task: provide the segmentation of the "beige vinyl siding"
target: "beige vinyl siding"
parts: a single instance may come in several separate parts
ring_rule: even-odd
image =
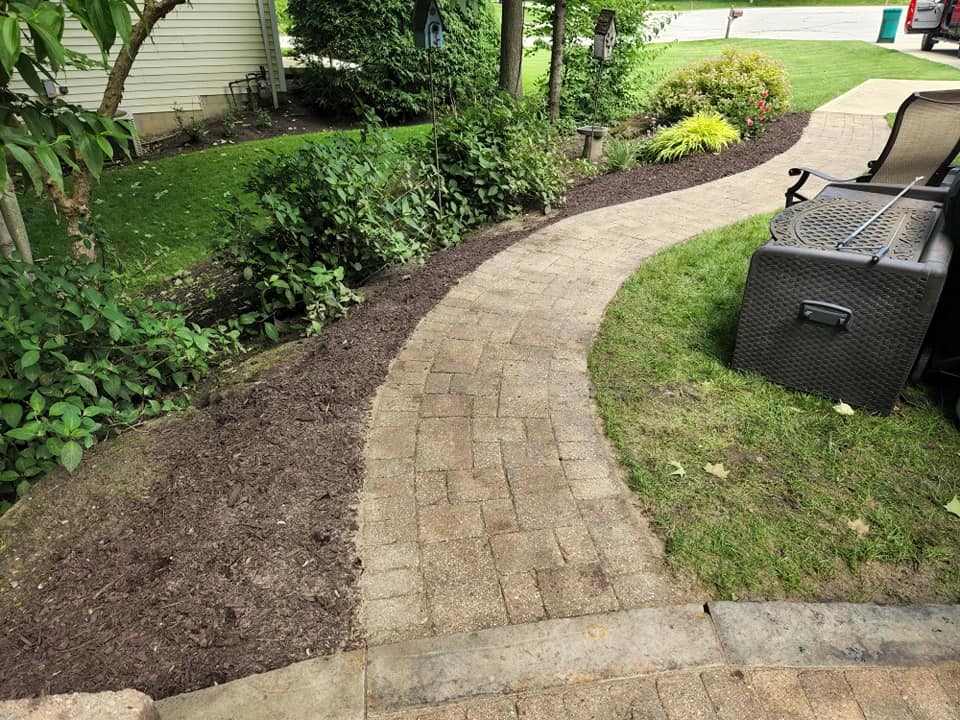
[[[209,114],[208,105],[223,108],[222,96],[229,94],[228,83],[269,64],[268,76],[279,83],[278,92],[284,92],[282,67],[278,73],[277,30],[271,23],[270,0],[237,0],[233,1],[194,0],[192,4],[181,6],[158,24],[138,55],[126,84],[122,107],[136,115],[171,112],[175,104],[187,110]],[[61,75],[61,82],[69,88],[68,100],[92,109],[98,107],[108,74],[104,70],[86,71],[70,71]],[[69,22],[64,34],[64,45],[97,58],[99,50],[88,34],[76,23]],[[258,4],[262,7],[267,34],[266,49]],[[210,103],[212,96],[218,96],[219,102]]]

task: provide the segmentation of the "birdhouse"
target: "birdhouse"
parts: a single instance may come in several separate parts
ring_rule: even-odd
[[[442,20],[436,0],[416,0],[413,15],[413,30],[416,47],[423,49],[434,49],[443,47],[443,27]]]
[[[615,16],[615,11],[608,9],[602,9],[599,14],[595,28],[593,52],[593,56],[597,59],[602,61],[611,59],[614,44],[615,46],[617,36]]]

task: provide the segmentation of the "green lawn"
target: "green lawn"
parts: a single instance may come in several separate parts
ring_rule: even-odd
[[[158,281],[203,259],[215,234],[217,222],[216,206],[227,192],[240,192],[252,166],[270,151],[289,151],[308,139],[323,139],[327,132],[269,139],[219,147],[159,160],[138,162],[125,167],[105,172],[99,186],[95,189],[92,213],[114,246],[116,254],[128,266],[134,287],[142,287]],[[65,252],[69,246],[63,228],[50,203],[26,191],[20,199],[36,257]],[[424,134],[429,126],[420,125],[394,129],[394,133],[402,139]]]
[[[794,109],[798,111],[812,110],[871,78],[939,80],[960,80],[960,70],[941,64],[909,56],[899,52],[861,41],[788,41],[743,39],[739,40],[712,40],[669,44],[658,58],[654,70],[665,75],[689,63],[718,55],[724,46],[733,45],[749,50],[758,50],[783,62],[790,76],[794,94]]]
[[[548,50],[537,50],[533,52],[524,54],[521,71],[523,86],[525,94],[530,95],[539,91],[539,82],[542,78],[546,78],[549,73],[550,59],[550,54]]]
[[[939,80],[960,80],[960,70],[945,65],[914,57],[881,46],[859,41],[796,41],[732,39],[683,42],[664,45],[651,70],[654,77],[661,78],[690,63],[717,56],[726,45],[733,45],[749,50],[760,51],[783,62],[790,76],[794,94],[794,110],[810,111],[871,78]],[[549,67],[549,52],[543,49],[524,57],[523,77],[525,90],[536,88],[536,79],[547,74]]]
[[[652,257],[624,286],[607,310],[589,361],[602,417],[633,489],[665,542],[668,562],[677,570],[694,574],[715,594],[724,598],[823,598],[956,601],[960,596],[960,520],[942,507],[960,492],[960,434],[937,408],[920,409],[904,405],[887,418],[859,411],[848,417],[834,412],[831,401],[783,389],[755,375],[738,374],[729,368],[749,256],[768,236],[767,215],[695,238]],[[722,463],[729,476],[723,479],[704,471],[706,464]]]

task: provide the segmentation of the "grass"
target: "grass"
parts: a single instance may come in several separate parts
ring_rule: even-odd
[[[859,412],[849,418],[834,412],[830,401],[781,388],[758,377],[729,370],[741,296],[750,254],[769,237],[765,215],[699,237],[654,256],[623,286],[608,310],[589,360],[601,414],[631,484],[665,541],[668,562],[677,570],[695,574],[710,589],[723,598],[772,598],[921,599],[933,596],[956,600],[960,595],[960,521],[942,508],[960,489],[960,435],[939,410],[905,406],[887,418]],[[704,472],[706,463],[723,463],[730,476],[724,480]],[[870,527],[862,537],[847,524],[859,521]],[[901,584],[903,577],[914,578],[915,585]]]
[[[762,52],[784,63],[790,76],[793,89],[793,110],[810,111],[844,93],[868,79],[874,78],[960,81],[960,70],[861,41],[803,41],[732,39],[683,42],[666,44],[650,69],[653,77],[662,78],[687,64],[718,56],[724,47],[732,44],[747,50]],[[549,53],[545,49],[524,56],[524,87],[528,90],[535,87],[536,80],[547,74],[549,67]]]
[[[141,288],[157,282],[205,258],[217,227],[217,206],[226,192],[239,193],[256,162],[271,152],[290,151],[305,141],[329,138],[329,132],[305,135],[287,136],[218,147],[168,158],[141,162],[105,172],[95,191],[92,208],[94,219],[106,234],[118,259],[126,266],[133,288]],[[64,229],[50,202],[25,191],[20,199],[36,257],[67,253],[69,245]],[[392,131],[402,139],[426,134],[427,125],[396,128]]]
[[[669,45],[657,58],[654,70],[664,76],[690,63],[719,55],[722,48],[728,45],[735,45],[746,50],[759,51],[783,62],[791,78],[794,97],[793,103],[795,111],[809,111],[844,93],[868,79],[874,78],[960,81],[960,70],[861,41],[797,41],[732,39],[674,43]]]

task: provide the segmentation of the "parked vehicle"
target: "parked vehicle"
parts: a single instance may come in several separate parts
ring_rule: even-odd
[[[940,41],[960,42],[960,0],[911,0],[906,16],[905,25],[905,33],[910,34],[924,34],[920,45],[923,51],[931,51],[935,44]],[[960,45],[957,52],[960,54]]]

